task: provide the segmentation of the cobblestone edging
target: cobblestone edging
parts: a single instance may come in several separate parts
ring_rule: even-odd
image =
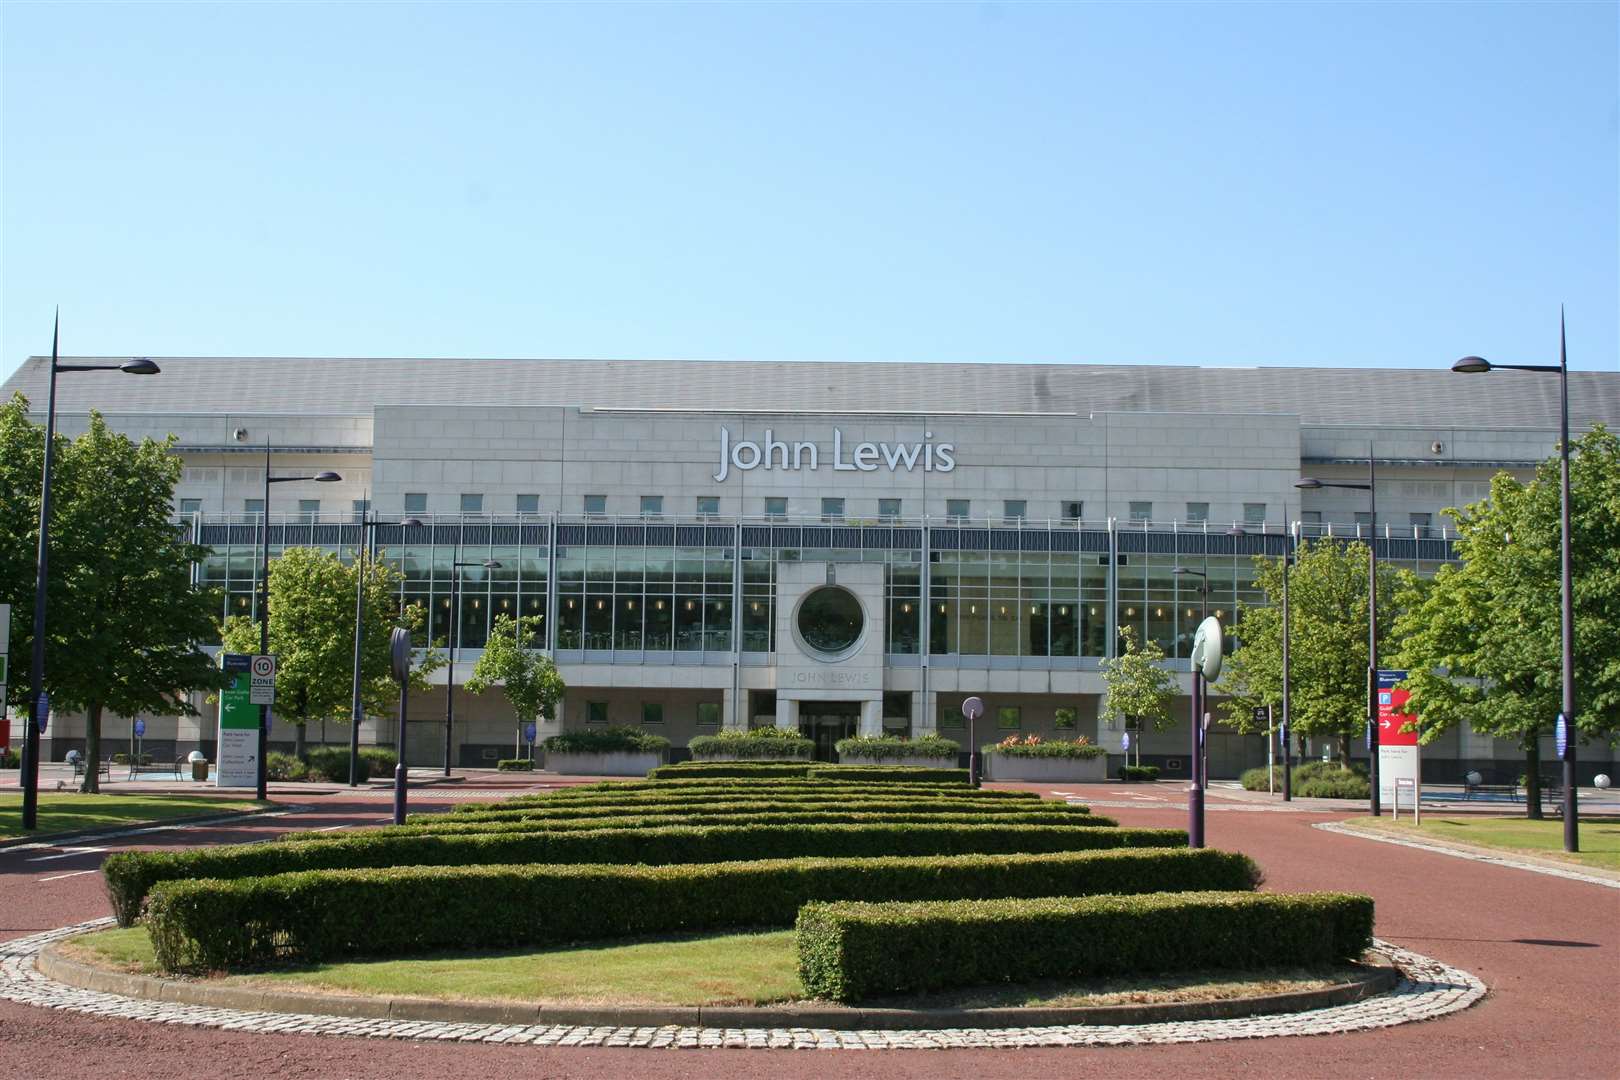
[[[769,1028],[619,1025],[511,1024],[363,1018],[222,1008],[133,998],[71,987],[43,975],[35,959],[47,945],[73,935],[112,924],[105,918],[0,943],[0,997],[21,1003],[103,1017],[252,1032],[567,1046],[675,1048],[927,1049],[1182,1043],[1277,1036],[1326,1034],[1385,1027],[1442,1016],[1471,1006],[1486,994],[1484,983],[1468,973],[1384,942],[1375,942],[1402,973],[1391,992],[1349,1004],[1290,1014],[1218,1020],[1177,1021],[1132,1025],[1069,1025],[986,1029],[892,1030],[836,1030],[808,1027]]]
[[[1448,844],[1381,835],[1348,826],[1338,822],[1314,823],[1313,828],[1376,842],[1398,845],[1429,852],[1553,876],[1616,889],[1620,889],[1620,878],[1610,878],[1572,868],[1550,865],[1546,862],[1534,861]]]

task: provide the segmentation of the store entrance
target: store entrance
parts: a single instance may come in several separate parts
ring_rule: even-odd
[[[860,715],[860,701],[800,701],[799,706],[799,729],[801,735],[815,742],[814,759],[823,762],[835,762],[837,758],[835,747],[839,740],[854,736],[858,731]]]

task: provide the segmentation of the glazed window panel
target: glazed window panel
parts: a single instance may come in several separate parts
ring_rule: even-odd
[[[1077,710],[1072,707],[1057,707],[1054,712],[1054,728],[1061,732],[1072,733],[1077,726]]]
[[[1000,706],[997,710],[997,729],[1002,730],[1017,730],[1021,728],[1021,706]]]

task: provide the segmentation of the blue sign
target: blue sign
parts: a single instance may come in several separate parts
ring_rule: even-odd
[[[49,716],[49,696],[47,692],[42,691],[38,696],[36,703],[36,721],[39,732],[42,736],[46,732]]]
[[[248,654],[222,653],[221,658],[221,667],[224,672],[233,674],[251,671],[252,656]]]
[[[1129,732],[1125,732],[1122,737],[1122,748],[1125,750],[1129,750],[1131,743]]]
[[[536,737],[537,731],[536,725],[532,722],[525,724],[524,731],[525,740],[530,743],[534,742]]]
[[[138,719],[134,722],[133,729],[134,735],[138,738],[143,737],[146,729],[146,724],[144,719]]]
[[[1566,717],[1561,711],[1557,716],[1555,724],[1555,742],[1556,754],[1560,760],[1565,760],[1568,742],[1568,726]]]

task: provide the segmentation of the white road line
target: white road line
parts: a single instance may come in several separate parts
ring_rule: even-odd
[[[31,862],[48,861],[83,854],[105,853],[108,849],[104,847],[64,847],[57,854],[38,856],[25,860]]]
[[[69,878],[98,872],[98,869],[87,869],[38,879],[38,883],[43,883],[52,882]]]
[[[348,827],[350,827],[351,822],[314,829],[309,831],[322,832],[333,831]]]
[[[166,831],[185,831],[197,828],[211,828],[233,824],[238,821],[254,821],[260,819],[276,818],[312,810],[313,806],[299,805],[272,811],[233,814],[196,821],[141,826],[112,832],[94,834],[94,839],[107,840]],[[0,855],[23,851],[46,850],[60,847],[62,842],[41,841],[0,848]],[[89,836],[66,836],[68,842]]]

